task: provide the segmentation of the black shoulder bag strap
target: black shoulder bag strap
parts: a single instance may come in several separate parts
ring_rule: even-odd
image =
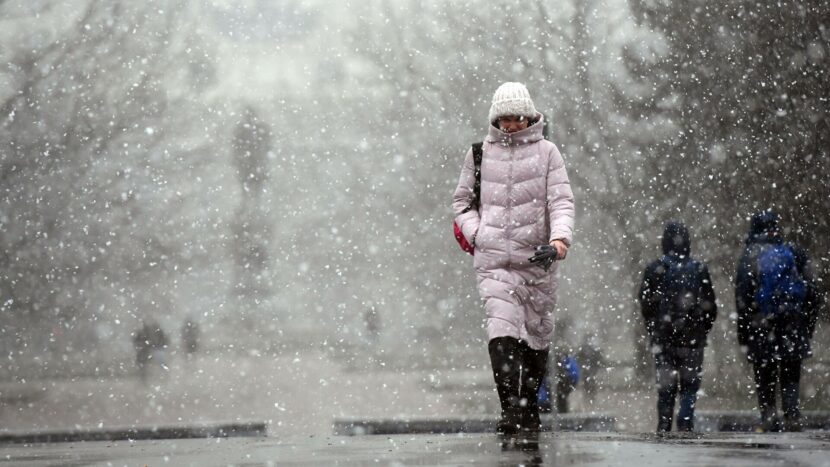
[[[472,143],[472,148],[474,163],[474,170],[475,178],[473,190],[473,197],[469,206],[462,211],[463,214],[473,209],[478,209],[479,205],[481,182],[481,167],[483,155],[483,142]]]

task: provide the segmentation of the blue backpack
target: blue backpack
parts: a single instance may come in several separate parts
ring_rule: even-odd
[[[566,355],[561,357],[557,364],[561,368],[557,368],[558,377],[565,377],[570,386],[575,387],[577,386],[580,379],[581,371],[578,363],[574,357],[569,355]],[[543,378],[537,393],[538,403],[542,405],[549,403],[552,395],[550,389],[548,386],[548,378]]]
[[[580,368],[576,360],[573,356],[567,355],[562,358],[561,363],[565,375],[572,386],[576,386],[580,379]]]
[[[806,283],[798,270],[793,249],[784,244],[770,244],[763,247],[759,253],[757,262],[758,286],[755,296],[755,300],[761,313],[768,317],[775,317],[799,310],[803,307],[806,297]]]

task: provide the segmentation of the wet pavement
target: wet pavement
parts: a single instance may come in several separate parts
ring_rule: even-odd
[[[465,465],[488,466],[678,466],[830,466],[830,433],[768,434],[708,434],[695,436],[605,433],[542,433],[538,439],[506,442],[491,434],[361,436],[347,437],[336,436],[284,438],[234,438],[35,444],[0,445],[0,466],[44,467],[49,466],[332,466],[456,466]]]

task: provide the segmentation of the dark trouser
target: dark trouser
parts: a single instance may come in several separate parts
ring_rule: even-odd
[[[557,371],[556,378],[557,382],[556,387],[556,412],[561,414],[568,413],[569,407],[568,398],[575,388],[566,374],[562,374],[561,368],[560,371]]]
[[[657,405],[658,413],[658,422],[657,431],[671,431],[675,400],[679,389],[680,401],[677,422],[678,431],[692,431],[694,427],[694,410],[698,391],[701,384],[701,376],[704,348],[675,348],[667,347],[655,356],[658,397]]]
[[[768,424],[774,421],[776,413],[776,383],[780,386],[782,406],[786,422],[790,424],[798,424],[800,419],[799,398],[801,367],[801,359],[787,360],[776,360],[775,359],[754,361],[754,371],[755,381],[762,421],[763,423]]]
[[[555,399],[556,401],[556,412],[561,414],[568,413],[568,400],[569,392],[557,391]]]
[[[501,420],[498,426],[498,431],[504,433],[514,433],[520,431],[538,431],[540,427],[538,400],[538,390],[547,366],[548,350],[532,350],[525,342],[509,337],[500,337],[491,340],[488,345],[494,377],[501,406]]]

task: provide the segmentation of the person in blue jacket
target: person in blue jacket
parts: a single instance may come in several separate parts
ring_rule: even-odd
[[[785,242],[781,235],[778,215],[769,209],[752,216],[749,233],[735,275],[735,293],[737,316],[737,337],[742,350],[752,364],[761,419],[760,431],[801,431],[799,399],[802,360],[812,355],[811,341],[821,304],[809,257],[803,249],[793,243]],[[776,385],[780,388],[784,420],[783,426],[778,420],[776,405]]]

